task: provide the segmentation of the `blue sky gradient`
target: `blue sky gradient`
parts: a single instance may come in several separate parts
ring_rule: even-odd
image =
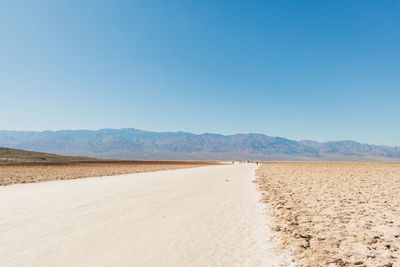
[[[0,88],[1,92],[0,129],[19,130],[126,128],[130,127],[156,131],[187,131],[197,133],[209,132],[226,134],[255,132],[295,139],[311,139],[320,141],[350,139],[373,144],[400,145],[400,1],[162,1],[7,1],[0,2]]]

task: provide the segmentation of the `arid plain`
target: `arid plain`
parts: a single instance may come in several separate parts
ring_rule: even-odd
[[[270,266],[376,266],[387,267],[400,266],[400,163],[339,163],[305,162],[265,162],[257,165],[236,163],[229,167],[230,163],[183,161],[107,161],[94,159],[68,158],[59,159],[46,156],[50,162],[0,162],[0,185],[41,182],[39,186],[33,185],[5,187],[0,193],[4,198],[2,209],[10,214],[7,221],[22,215],[14,211],[24,210],[35,197],[24,203],[26,197],[51,187],[61,191],[70,187],[68,193],[57,197],[65,203],[73,192],[82,192],[82,199],[90,192],[97,200],[107,195],[111,187],[119,188],[115,193],[116,198],[129,187],[134,193],[126,197],[122,214],[141,201],[136,195],[144,184],[150,188],[144,196],[149,199],[149,209],[153,208],[153,203],[181,195],[184,202],[177,200],[165,206],[167,213],[193,201],[195,206],[189,207],[180,216],[191,216],[191,220],[200,214],[195,210],[202,210],[202,224],[189,222],[182,225],[179,219],[171,222],[176,231],[182,233],[174,242],[186,244],[188,234],[192,235],[193,240],[200,237],[193,227],[197,227],[206,234],[212,234],[213,238],[203,241],[192,248],[193,252],[200,248],[210,254],[209,258],[197,259],[203,263],[224,263],[234,266],[261,261]],[[229,231],[236,234],[230,241],[246,248],[246,242],[257,242],[257,251],[242,262],[237,258],[229,260],[230,255],[239,255],[236,248],[228,253],[226,246],[218,241],[224,239]],[[218,164],[212,168],[178,172],[164,172],[135,176],[119,176],[115,175],[199,167]],[[65,227],[75,222],[74,215],[65,209],[65,214],[59,218]],[[42,182],[101,176],[109,177],[90,179],[80,179],[71,183],[50,184]],[[220,215],[224,209],[231,217],[220,230],[213,229],[225,220]],[[21,207],[13,209],[10,202],[6,200],[8,196],[14,198],[17,194]],[[174,264],[192,260],[183,256],[186,250],[182,249],[182,258],[167,258]],[[38,232],[47,230],[33,221],[20,228],[37,227]],[[255,182],[254,188],[258,188],[261,195],[252,195],[251,181]],[[62,231],[51,234],[44,233],[45,238],[53,239]],[[142,221],[152,221],[157,219],[149,213]],[[163,188],[162,194],[150,193],[158,186]],[[119,223],[119,218],[110,218],[105,214],[109,223]],[[38,206],[32,205],[32,211],[44,208],[42,201]],[[64,212],[63,208],[52,205],[54,212]],[[259,200],[265,209],[259,210],[254,206]],[[173,237],[163,233],[162,243]],[[246,206],[253,212],[246,220],[242,219],[249,211]],[[209,222],[212,230],[201,228]],[[211,251],[207,243],[216,241]],[[80,191],[82,186],[86,184],[89,191]],[[97,195],[95,188],[103,190]],[[133,230],[129,233],[135,236],[137,232]],[[57,257],[57,252],[52,250],[53,256]],[[160,244],[159,251],[166,249]],[[30,256],[34,257],[36,252],[32,251]],[[25,210],[24,216],[31,216]],[[46,247],[39,253],[46,253]],[[4,255],[12,255],[11,250]],[[96,213],[87,214],[96,217]],[[17,233],[24,235],[24,230]],[[144,235],[142,242],[147,242]],[[153,261],[151,266],[158,266]],[[252,229],[251,220],[255,223]],[[144,205],[137,208],[143,210]],[[143,258],[143,262],[151,263]],[[37,159],[42,160],[43,154]],[[1,241],[7,241],[5,236]],[[245,198],[240,200],[239,195]]]
[[[148,172],[167,170],[205,166],[218,164],[213,162],[175,161],[98,161],[96,162],[55,163],[50,163],[46,164],[40,163],[23,163],[15,164],[6,163],[0,164],[0,185],[42,182],[58,180],[65,180],[81,178],[105,176],[110,176],[135,173]]]
[[[155,161],[109,160],[85,157],[65,156],[61,155],[0,147],[0,186],[15,184],[32,183],[59,180],[66,180],[93,177],[111,176],[125,174],[148,172],[177,169],[214,165],[220,163],[208,161]]]
[[[372,163],[265,163],[257,171],[259,188],[263,193],[263,202],[268,204],[273,220],[271,227],[280,237],[280,249],[291,255],[298,266],[400,266],[400,164]]]
[[[268,219],[265,208],[259,201],[260,195],[254,182],[255,164],[226,164],[215,166],[130,174],[115,176],[12,185],[0,187],[0,226],[0,266],[279,266],[285,257],[273,253],[272,234],[268,228]]]

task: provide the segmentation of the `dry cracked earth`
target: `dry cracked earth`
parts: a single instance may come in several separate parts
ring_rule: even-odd
[[[280,242],[279,249],[291,254],[296,266],[400,266],[400,164],[378,163],[264,163],[257,171],[257,181],[263,196],[262,201],[269,204],[270,213],[274,218],[272,229],[276,232]]]

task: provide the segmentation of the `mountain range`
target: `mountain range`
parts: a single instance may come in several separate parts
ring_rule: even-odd
[[[199,135],[185,132],[152,132],[130,128],[128,129],[68,130],[35,132],[31,131],[0,131],[0,147],[4,147],[75,156],[84,156],[100,158],[135,159],[152,160],[231,160],[288,161],[394,161],[400,161],[400,147],[395,147],[363,144],[353,141],[332,141],[328,142],[298,141],[277,137],[273,137],[262,134],[245,134],[225,135],[204,133]]]

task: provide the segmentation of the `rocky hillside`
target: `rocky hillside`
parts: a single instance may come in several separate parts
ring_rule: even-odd
[[[65,156],[47,153],[34,152],[30,151],[16,149],[4,148],[0,147],[0,163],[62,163],[83,162],[81,161],[88,162],[97,161],[97,159],[85,157],[77,157]]]

